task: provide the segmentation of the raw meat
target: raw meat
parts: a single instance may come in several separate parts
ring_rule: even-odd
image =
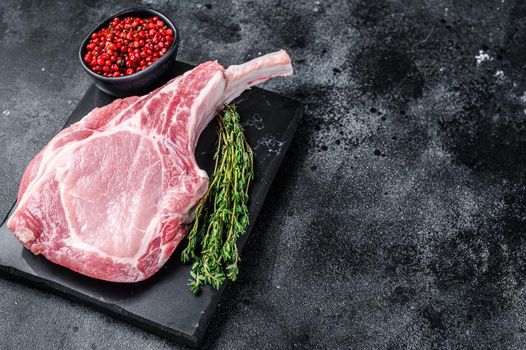
[[[107,106],[93,110],[79,122],[63,130],[31,161],[24,174],[19,189],[17,208],[8,221],[8,227],[23,244],[35,254],[41,254],[51,261],[88,276],[113,282],[133,282],[146,279],[161,268],[187,233],[196,205],[208,188],[208,176],[196,163],[194,151],[199,135],[223,104],[230,102],[251,86],[273,77],[292,74],[291,58],[282,50],[227,69],[215,62],[206,62],[147,95],[116,100]]]

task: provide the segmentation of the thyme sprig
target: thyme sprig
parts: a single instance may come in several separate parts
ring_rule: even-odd
[[[238,238],[243,235],[249,223],[248,202],[248,190],[254,175],[253,170],[253,153],[245,137],[243,128],[240,124],[239,115],[234,105],[228,105],[218,116],[219,127],[217,148],[214,157],[215,164],[211,182],[205,195],[196,209],[195,220],[188,236],[188,245],[182,253],[181,259],[185,263],[193,261],[189,283],[190,290],[196,294],[202,285],[209,284],[218,289],[226,279],[235,281],[239,272],[238,265],[240,258],[237,243]]]

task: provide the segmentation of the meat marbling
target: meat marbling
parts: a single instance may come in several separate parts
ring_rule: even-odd
[[[227,69],[214,61],[204,63],[145,96],[119,99],[104,107],[94,109],[80,121],[63,130],[51,140],[29,164],[23,175],[19,189],[17,207],[8,221],[8,227],[25,247],[53,262],[94,278],[117,282],[135,282],[148,278],[161,268],[187,233],[188,223],[193,220],[194,208],[208,187],[208,176],[196,163],[194,151],[200,134],[222,105],[231,101],[249,87],[276,76],[292,75],[292,68],[289,56],[282,50]]]

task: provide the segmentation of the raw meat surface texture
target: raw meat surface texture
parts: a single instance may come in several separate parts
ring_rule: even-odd
[[[196,163],[194,152],[200,134],[219,109],[250,87],[276,76],[292,75],[292,68],[289,56],[282,50],[227,69],[214,61],[204,63],[145,96],[119,99],[104,107],[94,109],[80,121],[63,130],[51,140],[29,164],[21,180],[16,209],[8,221],[8,227],[27,249],[65,267],[94,278],[116,282],[136,282],[148,278],[161,268],[187,233],[196,205],[208,188],[208,176]]]

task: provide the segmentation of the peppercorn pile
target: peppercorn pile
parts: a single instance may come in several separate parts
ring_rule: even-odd
[[[84,57],[84,61],[92,71],[107,77],[120,77],[133,74],[146,68],[155,62],[167,52],[174,39],[174,31],[156,16],[149,18],[143,18],[127,17],[122,19],[114,18],[107,27],[93,33],[87,47],[87,52]]]

